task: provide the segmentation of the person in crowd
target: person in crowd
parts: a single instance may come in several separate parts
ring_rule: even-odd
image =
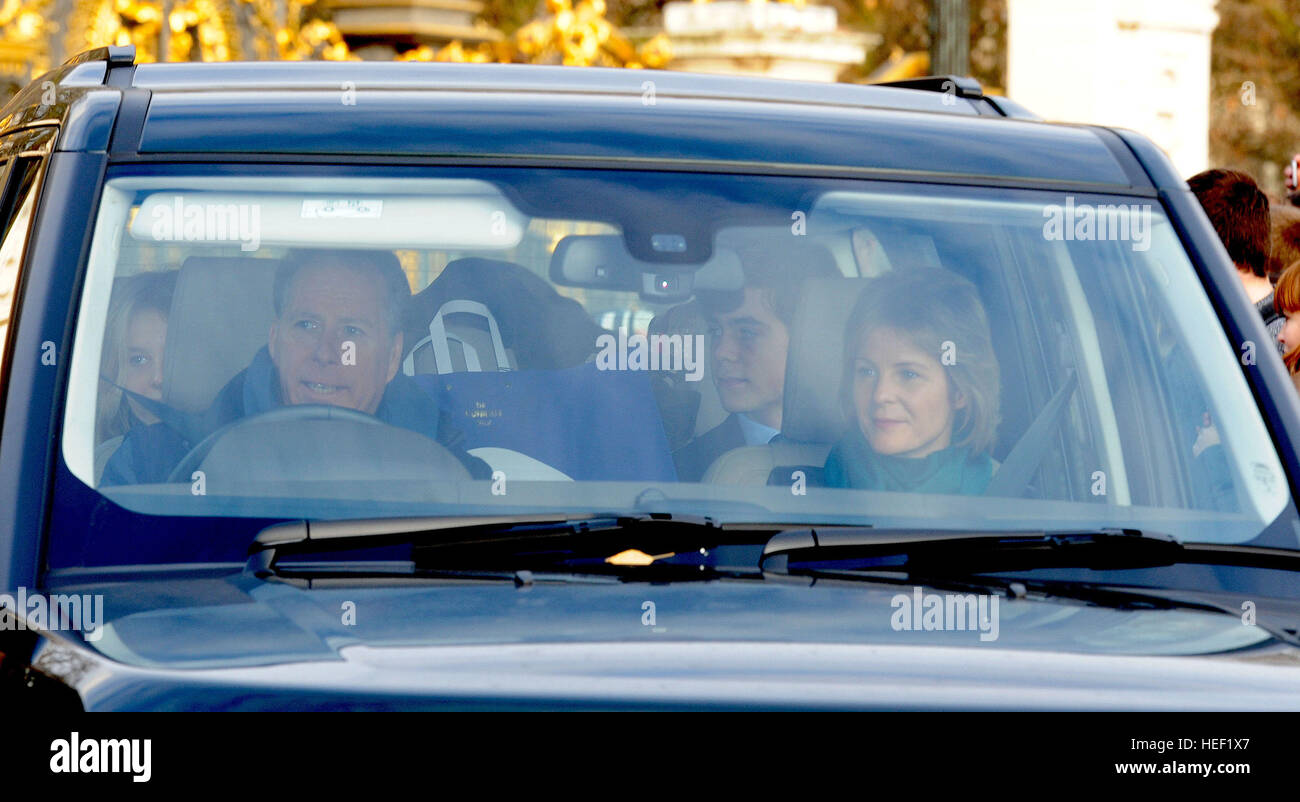
[[[1300,207],[1300,153],[1293,155],[1291,160],[1284,169],[1285,183],[1288,194],[1285,199],[1286,203],[1295,207]]]
[[[1283,272],[1278,281],[1275,291],[1275,307],[1284,318],[1284,324],[1278,335],[1278,341],[1283,353],[1283,359],[1294,384],[1300,392],[1300,260],[1292,262]]]
[[[1284,269],[1293,262],[1300,258],[1300,208],[1284,204],[1275,203],[1270,205],[1271,234],[1270,239],[1270,256],[1268,266],[1268,278],[1275,285]]]
[[[1234,170],[1212,169],[1197,174],[1188,180],[1188,184],[1203,208],[1237,269],[1237,274],[1250,299],[1261,313],[1271,337],[1276,338],[1283,321],[1273,306],[1273,289],[1267,274],[1270,251],[1270,211],[1268,198],[1249,175]]]
[[[931,268],[888,273],[868,282],[846,326],[841,398],[850,427],[847,434],[831,448],[824,470],[825,485],[831,487],[944,494],[977,495],[985,491],[996,468],[990,455],[999,421],[1000,380],[987,317],[973,284],[949,271]]]
[[[804,282],[814,279],[843,277],[830,254],[822,246],[807,244],[781,246],[770,244],[762,248],[755,247],[740,253],[745,280],[743,290],[733,293],[700,293],[700,301],[710,328],[710,371],[723,409],[730,414],[722,423],[673,452],[679,481],[698,482],[719,455],[736,448],[769,443],[781,433],[786,365],[790,336],[789,331]]]
[[[457,433],[434,400],[399,370],[403,350],[402,316],[410,297],[409,283],[395,256],[389,251],[345,251],[302,249],[292,251],[278,266],[273,288],[274,319],[270,327],[267,345],[220,392],[201,420],[184,427],[207,435],[236,420],[289,405],[312,404],[337,406],[373,415],[384,423],[418,432],[441,443],[464,464],[474,478],[491,478],[489,465],[458,448]],[[177,434],[175,428],[160,424],[170,435],[127,437],[105,470],[104,483],[163,482],[198,439]]]

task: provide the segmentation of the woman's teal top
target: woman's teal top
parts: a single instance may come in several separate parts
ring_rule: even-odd
[[[921,459],[876,454],[858,428],[854,428],[832,448],[825,465],[825,483],[830,487],[956,495],[979,495],[987,488],[993,475],[994,461],[986,454],[972,454],[968,447],[952,447],[932,453]]]

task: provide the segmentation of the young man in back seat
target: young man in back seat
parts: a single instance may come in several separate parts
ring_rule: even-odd
[[[715,460],[727,451],[744,446],[766,444],[780,434],[784,400],[784,387],[790,327],[804,282],[818,278],[837,278],[843,275],[826,249],[818,244],[801,242],[780,246],[770,244],[739,251],[746,283],[739,293],[699,293],[699,300],[710,322],[710,371],[722,405],[730,414],[721,424],[691,441],[673,454],[680,482],[699,482]]]

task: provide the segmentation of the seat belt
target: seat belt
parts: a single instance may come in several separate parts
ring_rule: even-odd
[[[1052,437],[1077,386],[1077,376],[1074,370],[1070,370],[1064,381],[1014,447],[995,474],[983,494],[987,496],[1020,497],[1046,452]]]
[[[206,426],[202,413],[193,413],[178,409],[161,401],[138,394],[101,375],[100,381],[117,389],[159,418],[160,422],[190,442],[197,442],[203,438]]]

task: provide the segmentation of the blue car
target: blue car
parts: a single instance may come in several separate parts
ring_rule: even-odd
[[[1285,368],[1210,224],[1167,158],[1139,133],[1046,122],[967,79],[941,77],[887,86],[826,85],[645,71],[416,63],[137,64],[130,47],[86,52],[24,88],[0,114],[0,304],[8,312],[0,379],[0,701],[8,710],[565,709],[1300,709],[1300,454],[1300,407]]]

